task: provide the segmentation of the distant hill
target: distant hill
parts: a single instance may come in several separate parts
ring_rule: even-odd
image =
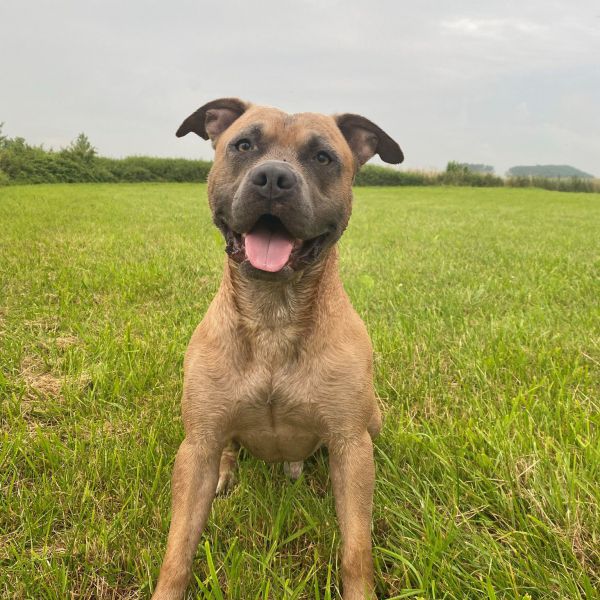
[[[507,171],[507,175],[511,177],[528,177],[561,178],[572,178],[593,179],[594,176],[568,165],[537,165],[533,166],[516,166],[512,167]]]
[[[467,168],[470,172],[479,173],[484,173],[494,174],[494,167],[490,165],[483,164],[463,163],[458,163]]]

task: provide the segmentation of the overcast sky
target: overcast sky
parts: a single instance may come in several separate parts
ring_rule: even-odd
[[[209,100],[230,95],[296,112],[359,112],[377,123],[398,141],[407,156],[402,168],[443,168],[448,160],[491,163],[500,174],[514,164],[569,164],[600,176],[600,2],[583,0],[466,0],[462,1],[250,0],[241,1],[131,0],[0,0],[0,117],[6,134],[57,148],[65,145],[83,130],[103,155],[120,156],[135,154],[210,158],[210,145],[192,134],[178,141],[173,134],[184,117]]]

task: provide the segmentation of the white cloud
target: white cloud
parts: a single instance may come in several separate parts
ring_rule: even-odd
[[[441,27],[445,32],[495,40],[502,40],[515,33],[526,35],[530,35],[542,32],[545,28],[541,24],[519,20],[494,18],[478,19],[464,17],[448,20],[442,20]]]

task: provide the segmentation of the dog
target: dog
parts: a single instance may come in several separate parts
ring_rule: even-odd
[[[185,119],[176,134],[179,138],[191,132],[211,141],[216,155],[206,186],[213,220],[223,235],[227,253],[221,285],[205,316],[193,334],[185,356],[182,413],[185,437],[177,452],[172,479],[172,515],[167,545],[153,600],[182,599],[190,578],[192,563],[215,494],[226,491],[232,483],[240,445],[264,461],[285,463],[286,472],[297,478],[302,470],[302,461],[324,445],[327,449],[335,505],[342,539],[341,574],[344,600],[375,599],[371,542],[372,502],[375,478],[372,440],[381,429],[382,419],[373,385],[371,343],[365,326],[353,308],[338,275],[337,243],[349,222],[352,205],[352,185],[359,167],[376,154],[386,163],[399,164],[404,158],[399,145],[376,124],[354,113],[330,116],[314,113],[287,114],[279,109],[254,105],[235,98],[223,98],[207,103]]]

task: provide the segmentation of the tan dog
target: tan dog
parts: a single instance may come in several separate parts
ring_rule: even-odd
[[[234,98],[211,101],[187,118],[178,130],[177,137],[192,132],[212,141],[216,156],[208,181],[208,195],[214,221],[225,237],[227,255],[221,287],[193,336],[185,356],[182,412],[186,436],[177,453],[172,482],[172,517],[166,552],[153,600],[182,599],[190,577],[193,558],[215,494],[229,487],[240,443],[256,456],[267,461],[285,461],[288,473],[299,476],[303,460],[324,444],[328,449],[332,484],[343,543],[342,576],[345,600],[374,598],[371,540],[372,499],[374,486],[373,437],[381,430],[381,416],[372,385],[372,350],[366,328],[347,297],[338,274],[338,254],[335,245],[345,229],[351,212],[352,184],[358,168],[376,153],[387,163],[400,163],[404,158],[399,146],[384,131],[362,116],[346,114],[333,117],[309,113],[291,115],[274,108],[253,106]]]

